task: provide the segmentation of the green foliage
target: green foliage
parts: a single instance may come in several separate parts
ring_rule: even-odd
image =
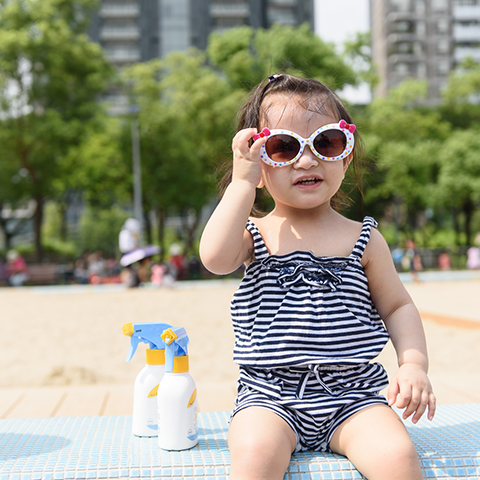
[[[92,208],[90,207],[85,210],[80,221],[80,227],[78,243],[78,252],[102,250],[105,256],[118,254],[118,236],[122,226],[128,215],[126,212],[116,207],[105,209]]]
[[[32,198],[36,201],[35,226],[37,257],[41,258],[41,226],[43,201],[48,197],[53,198],[63,194],[66,188],[62,182],[71,178],[71,173],[65,178],[64,160],[72,146],[78,145],[86,131],[89,122],[99,109],[98,96],[106,86],[111,70],[104,58],[99,45],[90,42],[85,32],[92,9],[97,3],[91,0],[5,0],[1,2],[0,31],[0,42],[2,49],[0,56],[0,85],[4,87],[0,93],[0,137],[4,154],[0,158],[0,170],[9,172],[9,177],[0,177],[0,191],[6,190],[13,203]],[[18,182],[11,184],[10,179],[13,172],[22,172]]]
[[[348,62],[353,65],[358,79],[368,84],[372,91],[377,86],[379,79],[372,61],[371,54],[371,32],[357,32],[353,40],[349,40],[344,43],[345,56]]]
[[[90,205],[106,208],[117,201],[123,202],[130,198],[132,178],[131,155],[126,157],[123,152],[125,140],[131,138],[130,125],[126,125],[120,119],[100,114],[88,124],[85,135],[80,143],[70,149],[62,164],[64,176],[56,180],[56,187],[58,191],[65,191],[71,189],[83,192],[85,201]],[[127,142],[126,150],[130,153],[130,146],[131,142]]]
[[[455,205],[460,206],[465,198],[472,198],[473,201],[480,203],[480,128],[471,128],[466,130],[457,130],[452,133],[447,141],[444,142],[438,157],[440,165],[440,169],[438,177],[438,184],[439,190],[438,195],[443,202],[448,205]]]
[[[357,78],[353,70],[335,51],[334,45],[324,42],[310,30],[308,23],[298,27],[275,25],[268,29],[253,29],[249,27],[239,27],[220,33],[213,33],[210,38],[207,50],[208,57],[214,66],[224,73],[234,86],[248,90],[271,74],[280,72],[305,77],[317,78],[334,89],[340,89],[347,84],[356,84]]]
[[[65,242],[58,239],[47,239],[42,242],[42,244],[44,251],[44,257],[42,261],[46,261],[54,263],[69,263],[74,261],[78,253],[78,247],[73,241]],[[15,249],[23,256],[27,263],[36,263],[35,247],[31,244],[21,244],[15,246]]]

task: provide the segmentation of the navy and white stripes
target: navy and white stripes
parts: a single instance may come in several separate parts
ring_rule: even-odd
[[[367,279],[360,261],[370,236],[371,228],[377,225],[371,217],[365,217],[361,234],[351,254],[347,257],[316,257],[310,252],[296,251],[286,255],[269,255],[262,237],[255,224],[249,220],[246,226],[253,236],[255,261],[247,267],[244,278],[232,300],[231,311],[236,340],[233,358],[238,364],[254,368],[268,369],[290,366],[303,366],[316,365],[344,367],[368,363],[379,354],[388,340],[388,335],[371,299]]]

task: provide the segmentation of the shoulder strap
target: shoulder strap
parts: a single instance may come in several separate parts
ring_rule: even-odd
[[[260,233],[257,226],[249,219],[246,224],[246,228],[251,234],[253,238],[254,246],[254,250],[253,254],[256,260],[261,260],[267,257],[269,254],[263,238]]]
[[[360,260],[363,256],[366,247],[370,238],[371,232],[371,227],[377,228],[378,224],[375,220],[371,217],[366,216],[363,221],[362,229],[359,238],[356,243],[352,252],[352,256]]]

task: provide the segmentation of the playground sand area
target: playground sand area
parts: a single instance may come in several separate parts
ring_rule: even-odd
[[[89,287],[66,287],[1,289],[0,294],[2,333],[0,337],[0,389],[5,388],[99,385],[116,385],[133,386],[134,379],[144,365],[146,344],[140,344],[130,364],[125,362],[131,339],[122,335],[122,326],[128,322],[162,322],[185,327],[190,338],[190,370],[199,388],[199,401],[210,409],[227,408],[234,399],[237,369],[232,360],[234,338],[229,315],[229,303],[239,281],[181,282],[173,288],[147,288],[133,289]],[[430,356],[430,376],[440,404],[480,402],[480,384],[478,380],[480,360],[480,311],[478,304],[480,280],[411,283],[405,284],[422,314]],[[396,371],[396,356],[390,342],[379,358],[391,376]]]

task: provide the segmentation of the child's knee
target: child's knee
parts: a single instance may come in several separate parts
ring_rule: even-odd
[[[419,471],[419,462],[417,453],[414,445],[408,436],[401,438],[392,438],[379,444],[376,451],[374,462],[378,464],[379,471],[388,472],[397,472],[398,478],[416,478],[413,473]],[[397,478],[395,475],[390,478]],[[401,472],[403,472],[403,477]]]

